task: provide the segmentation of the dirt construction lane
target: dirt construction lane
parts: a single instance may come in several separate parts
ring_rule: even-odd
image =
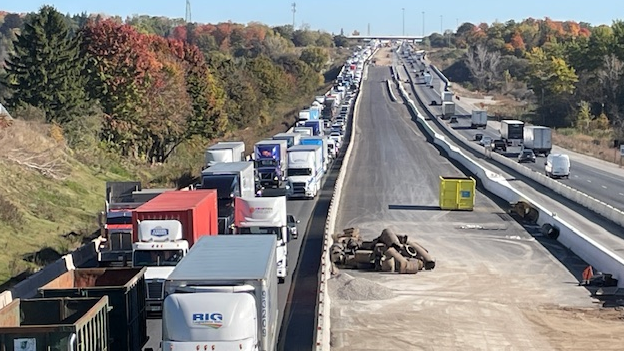
[[[501,207],[481,193],[477,193],[475,210],[471,212],[451,212],[438,210],[438,176],[454,176],[462,174],[433,147],[428,143],[409,116],[404,106],[387,100],[384,82],[390,76],[388,67],[377,66],[369,68],[369,78],[364,84],[360,114],[356,121],[355,151],[349,165],[337,221],[337,228],[358,227],[366,241],[378,236],[384,228],[391,227],[425,246],[436,259],[436,269],[414,275],[403,275],[342,269],[330,281],[332,350],[622,350],[624,325],[621,312],[613,309],[602,309],[585,288],[578,286],[578,280],[529,233],[509,217]]]

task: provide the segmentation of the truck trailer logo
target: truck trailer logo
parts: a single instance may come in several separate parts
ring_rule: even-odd
[[[252,214],[257,213],[271,213],[273,212],[273,208],[271,207],[250,207],[250,211]]]
[[[169,230],[166,228],[160,227],[156,227],[152,229],[151,228],[150,234],[151,236],[158,237],[164,237],[169,235]]]
[[[223,315],[220,313],[196,313],[192,315],[192,323],[195,325],[210,327],[210,328],[217,329],[223,326]]]

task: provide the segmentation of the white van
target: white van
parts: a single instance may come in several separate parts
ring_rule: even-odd
[[[569,178],[570,170],[570,163],[569,156],[565,154],[549,154],[546,159],[545,166],[545,174],[552,178]]]

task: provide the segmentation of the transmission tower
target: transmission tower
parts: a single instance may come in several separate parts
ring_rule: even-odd
[[[295,19],[296,7],[296,3],[294,2],[291,4],[292,8],[293,20],[292,27],[293,25],[293,30],[295,29],[295,25],[296,23]]]
[[[186,0],[186,6],[185,21],[186,23],[190,23],[192,22],[191,11],[191,7],[190,0]]]

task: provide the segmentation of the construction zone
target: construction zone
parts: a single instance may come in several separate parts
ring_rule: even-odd
[[[435,267],[435,260],[426,249],[414,241],[409,239],[407,235],[398,235],[390,228],[384,229],[379,237],[371,241],[363,241],[358,228],[348,228],[333,236],[334,242],[330,250],[331,261],[338,268],[344,268],[370,270],[385,272],[396,272],[402,274],[415,274],[424,269],[429,271]]]

